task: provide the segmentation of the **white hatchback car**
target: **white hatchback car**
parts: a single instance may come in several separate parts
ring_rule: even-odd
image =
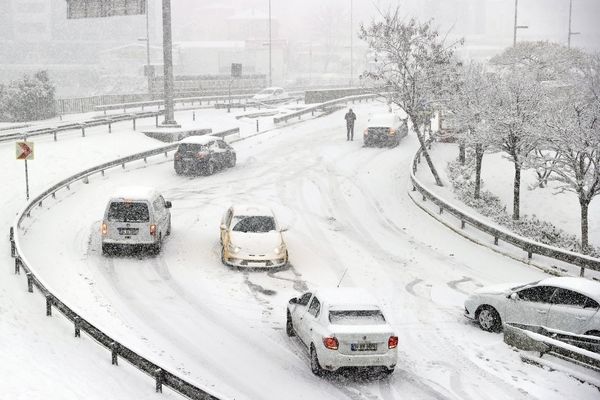
[[[289,94],[281,87],[268,87],[255,94],[252,98],[252,102],[263,103],[274,103],[284,101],[290,98]]]
[[[476,320],[482,329],[488,331],[499,331],[504,323],[515,323],[538,326],[561,330],[577,334],[600,336],[600,283],[583,278],[567,277],[555,277],[528,284],[506,284],[487,287],[476,290],[465,302],[465,316],[470,319]]]
[[[334,288],[305,293],[298,298],[292,298],[287,307],[286,331],[288,336],[298,336],[309,350],[311,370],[316,375],[321,375],[324,370],[335,371],[342,367],[378,367],[390,375],[396,366],[398,338],[384,316],[374,297],[364,290],[357,288]]]
[[[287,229],[280,227],[271,209],[258,205],[234,205],[229,208],[224,215],[221,222],[220,231],[222,250],[222,261],[225,265],[248,268],[266,267],[273,268],[286,266],[288,259],[288,249],[281,233]]]

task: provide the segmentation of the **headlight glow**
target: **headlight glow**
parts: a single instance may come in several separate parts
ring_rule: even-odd
[[[233,253],[240,253],[238,252],[242,249],[240,247],[236,246],[231,243],[229,243],[228,246],[228,250]]]

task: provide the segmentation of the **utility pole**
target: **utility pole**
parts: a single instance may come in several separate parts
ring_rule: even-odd
[[[526,29],[529,27],[525,25],[517,25],[518,17],[518,0],[515,0],[515,5],[514,22],[514,26],[513,43],[513,47],[517,46],[516,45],[517,37],[517,29]]]
[[[150,69],[151,69],[150,64],[151,66],[150,53],[150,48],[149,25],[149,0],[146,0],[145,8],[146,8],[146,42],[147,64],[146,70],[148,86],[148,91],[151,92],[151,81],[152,75]]]
[[[353,0],[350,0],[350,86],[354,85],[353,84]]]
[[[271,14],[271,0],[269,0],[269,87],[273,86],[272,85],[272,43]]]
[[[568,47],[570,50],[571,44],[571,36],[580,34],[580,32],[573,32],[571,31],[572,13],[572,0],[570,0],[569,3],[569,13],[568,32]]]
[[[174,82],[173,71],[172,48],[171,17],[171,5],[170,0],[162,0],[163,32],[163,51],[164,73],[164,96],[165,118],[161,126],[172,127],[180,127],[174,119]]]

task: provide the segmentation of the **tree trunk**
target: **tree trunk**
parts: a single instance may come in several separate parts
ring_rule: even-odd
[[[418,127],[420,125],[412,123],[416,127],[415,131],[422,149],[422,153],[425,158],[435,180],[436,184],[441,187],[444,186],[434,166],[428,151],[426,145],[423,135]],[[416,121],[415,120],[411,118],[412,121]]]
[[[475,178],[475,182],[474,199],[480,199],[481,175],[482,160],[484,153],[482,144],[476,144],[475,148],[476,164],[476,168],[475,172],[476,174]]]
[[[589,202],[584,199],[580,198],[581,216],[581,246],[583,254],[589,254],[588,233],[588,210]]]
[[[513,209],[513,217],[512,215],[513,220],[519,220],[520,216],[520,187],[521,169],[521,165],[515,161],[514,166],[515,169],[514,182]]]
[[[461,165],[464,165],[466,160],[466,147],[463,143],[459,144],[459,158],[458,158]]]

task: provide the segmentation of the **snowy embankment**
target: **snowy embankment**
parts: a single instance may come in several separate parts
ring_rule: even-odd
[[[390,399],[404,397],[419,399],[529,399],[596,398],[597,390],[562,374],[523,364],[517,354],[502,343],[502,335],[484,333],[463,318],[463,302],[468,293],[483,285],[517,280],[530,281],[542,278],[544,274],[455,235],[416,207],[407,194],[409,165],[418,143],[412,133],[395,149],[363,148],[360,140],[368,112],[381,110],[381,105],[353,105],[358,117],[355,142],[346,142],[342,112],[279,129],[234,145],[238,155],[238,166],[209,177],[177,177],[170,162],[112,170],[103,178],[94,176],[88,185],[79,184],[44,204],[45,211],[34,213],[22,240],[28,259],[67,302],[75,302],[93,319],[149,355],[191,379],[212,386],[236,399],[326,399]],[[301,343],[284,335],[285,307],[288,299],[311,287],[337,285],[343,275],[344,286],[363,286],[376,293],[400,339],[400,361],[394,375],[388,379],[340,376],[318,379],[310,373],[306,352]],[[99,223],[107,196],[115,187],[133,183],[155,185],[173,204],[173,231],[159,257],[103,257],[99,250]],[[283,224],[291,226],[286,235],[291,261],[290,269],[277,272],[234,271],[220,263],[218,229],[221,216],[231,202],[260,202],[271,206]],[[64,327],[69,336],[72,326]]]

